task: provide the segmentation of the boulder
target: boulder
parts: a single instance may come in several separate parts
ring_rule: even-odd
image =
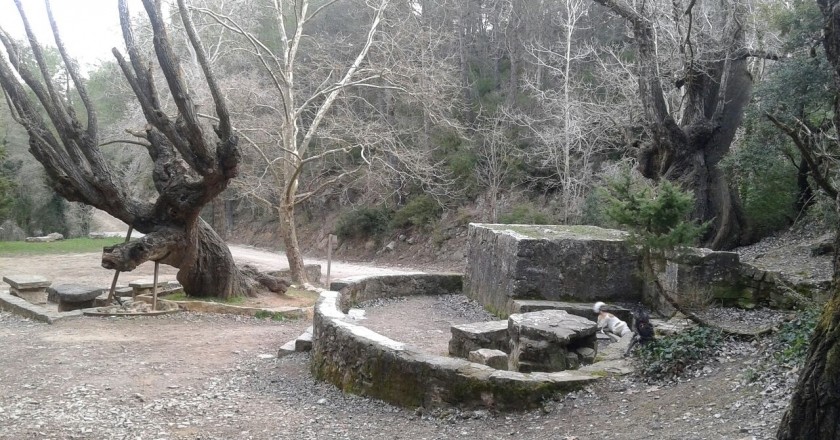
[[[26,237],[25,240],[27,242],[50,242],[59,241],[64,239],[63,235],[59,233],[51,233],[45,236]]]

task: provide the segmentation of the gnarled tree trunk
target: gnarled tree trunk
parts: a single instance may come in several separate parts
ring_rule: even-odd
[[[796,386],[790,404],[781,421],[776,437],[781,440],[805,439],[812,440],[832,440],[840,438],[840,252],[836,251],[833,259],[834,271],[832,286],[833,292],[832,297],[822,312],[814,332],[803,369]],[[828,58],[834,68],[835,93],[840,87],[840,0],[817,0],[825,20],[823,44]],[[840,127],[840,99],[835,98],[834,122],[836,127]],[[828,193],[838,193],[829,181],[816,182]],[[838,235],[835,239],[835,249],[840,249],[840,223],[836,227]],[[836,207],[840,212],[840,197],[836,197]]]
[[[126,0],[119,0],[121,25],[129,57],[127,61],[116,49],[114,54],[138,101],[148,123],[144,130],[131,133],[141,140],[124,141],[144,145],[153,161],[152,177],[159,196],[153,201],[131,199],[126,189],[129,185],[111,167],[100,151],[96,114],[76,65],[66,52],[47,1],[47,8],[57,46],[87,115],[84,123],[77,117],[74,107],[53,83],[45,56],[28,23],[20,0],[16,0],[36,66],[23,62],[19,54],[26,52],[1,28],[0,40],[6,49],[6,58],[0,57],[0,84],[5,92],[14,117],[29,133],[31,154],[43,165],[55,191],[70,201],[79,201],[106,211],[146,235],[143,239],[106,248],[103,254],[103,267],[127,271],[146,261],[156,261],[180,268],[178,278],[188,295],[226,297],[253,293],[256,281],[236,267],[227,246],[209,226],[198,218],[200,210],[227,187],[228,181],[237,175],[240,155],[222,94],[217,85],[205,53],[182,0],[178,1],[181,18],[213,99],[218,123],[214,128],[215,146],[209,139],[206,127],[199,123],[197,113],[177,57],[169,40],[159,1],[142,0],[153,31],[156,57],[177,112],[165,105],[167,98],[159,95],[152,65],[145,60],[135,42]]]
[[[638,54],[636,65],[639,77],[639,92],[649,125],[650,141],[639,151],[639,170],[645,177],[656,180],[663,178],[678,183],[695,194],[694,218],[702,222],[710,222],[711,226],[704,238],[705,245],[716,249],[731,248],[739,245],[746,236],[746,223],[739,199],[719,167],[719,162],[729,150],[750,97],[751,80],[746,68],[746,58],[754,55],[744,47],[743,8],[736,0],[725,11],[727,25],[720,31],[724,38],[710,37],[695,29],[695,35],[690,34],[694,17],[691,11],[696,2],[691,2],[682,15],[686,17],[688,32],[681,43],[684,57],[683,73],[677,84],[683,94],[681,108],[671,110],[667,105],[659,72],[653,19],[621,0],[594,0],[626,19],[632,27]],[[722,41],[719,47],[695,47],[704,41]]]

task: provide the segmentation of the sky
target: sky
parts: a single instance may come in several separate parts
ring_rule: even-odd
[[[113,60],[112,47],[124,48],[119,23],[117,0],[51,0],[51,5],[61,34],[69,53],[78,60],[83,70],[88,70],[100,60]],[[25,11],[38,39],[42,44],[55,46],[48,20],[44,0],[22,0]],[[22,24],[13,0],[0,0],[0,26],[16,37],[22,38],[25,36]],[[142,12],[142,5],[139,0],[129,0],[129,9],[133,16]]]

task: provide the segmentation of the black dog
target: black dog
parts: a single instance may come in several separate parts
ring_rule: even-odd
[[[644,345],[655,339],[655,331],[653,325],[651,324],[649,315],[645,312],[640,312],[636,318],[635,327],[636,332],[625,354],[627,356],[635,345],[640,343]]]

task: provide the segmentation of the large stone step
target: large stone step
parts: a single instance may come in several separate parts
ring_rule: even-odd
[[[500,320],[494,321],[455,325],[451,327],[452,336],[449,343],[449,353],[454,356],[467,359],[470,352],[482,349],[488,349],[499,350],[509,354],[510,350],[508,331],[508,320]]]
[[[277,358],[282,357],[297,352],[304,352],[311,351],[313,339],[313,326],[309,326],[300,336],[284,344],[278,351]]]

